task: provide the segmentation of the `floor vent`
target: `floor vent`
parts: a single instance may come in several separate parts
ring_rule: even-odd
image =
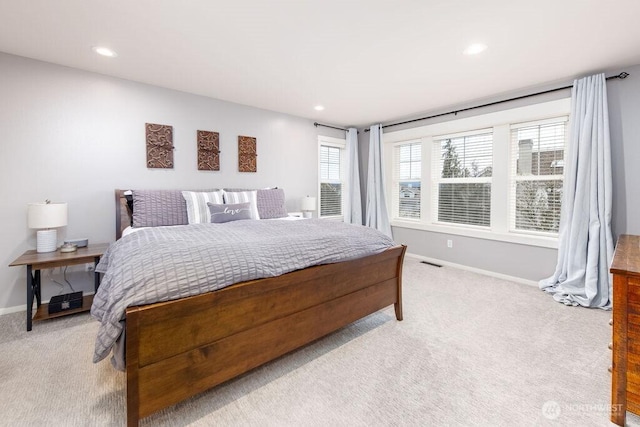
[[[422,263],[427,265],[434,266],[439,268],[443,266],[441,265],[440,265],[433,263],[425,261],[419,261]]]

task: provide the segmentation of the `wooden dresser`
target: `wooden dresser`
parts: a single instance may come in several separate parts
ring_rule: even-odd
[[[621,235],[617,243],[610,270],[613,275],[613,336],[612,347],[613,353],[612,374],[611,421],[621,426],[625,425],[626,411],[640,415],[640,236]]]

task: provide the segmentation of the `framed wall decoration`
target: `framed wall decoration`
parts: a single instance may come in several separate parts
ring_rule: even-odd
[[[197,137],[198,159],[198,170],[213,171],[219,171],[220,167],[219,132],[197,130]]]
[[[173,143],[173,131],[172,126],[168,125],[155,124],[151,123],[145,123],[146,137],[147,163],[147,168],[173,168],[173,152],[174,148]]]
[[[238,136],[238,148],[239,170],[241,172],[257,172],[257,143],[256,138],[245,136]]]

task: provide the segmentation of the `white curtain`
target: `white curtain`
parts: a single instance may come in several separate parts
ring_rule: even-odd
[[[356,128],[348,128],[346,135],[347,163],[347,180],[348,194],[346,195],[344,221],[348,223],[362,225],[362,205],[360,189],[360,180],[358,158],[358,132]]]
[[[370,127],[370,137],[369,152],[366,207],[366,225],[370,227],[375,228],[390,237],[392,236],[386,204],[385,186],[382,139],[382,126],[379,124]]]
[[[588,307],[611,308],[612,286],[608,269],[613,255],[613,240],[611,230],[612,182],[609,126],[605,74],[600,74],[573,81],[570,123],[571,127],[568,154],[565,160],[565,176],[559,234],[558,260],[555,273],[549,278],[539,282],[540,288],[553,295],[555,300],[568,305],[579,305]]]

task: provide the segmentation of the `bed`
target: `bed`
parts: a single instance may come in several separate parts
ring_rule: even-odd
[[[138,425],[140,419],[231,379],[322,337],[355,321],[393,304],[397,320],[402,320],[402,264],[406,247],[398,245],[372,255],[346,261],[309,267],[277,276],[237,283],[212,292],[168,301],[126,308],[125,337],[127,396],[127,425]],[[124,229],[130,224],[131,214],[122,190],[116,190],[116,237],[120,238]]]

